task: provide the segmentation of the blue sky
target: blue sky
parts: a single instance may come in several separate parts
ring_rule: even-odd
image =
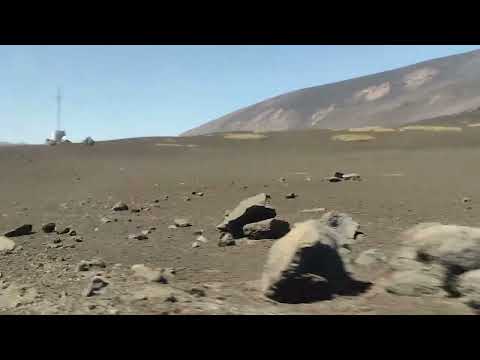
[[[90,135],[98,140],[147,136],[172,136],[238,109],[289,91],[343,80],[396,68],[430,59],[478,49],[480,45],[464,46],[243,46],[40,46],[0,46],[0,141],[43,143],[55,126],[56,107],[55,103],[56,87],[61,85],[64,95],[62,117],[69,138],[76,142]]]

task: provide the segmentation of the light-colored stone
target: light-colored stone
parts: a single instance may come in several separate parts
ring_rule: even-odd
[[[136,264],[131,267],[131,269],[134,273],[135,276],[138,277],[145,279],[151,282],[165,283],[169,283],[161,270],[156,270],[144,265],[145,264]]]
[[[277,239],[285,235],[290,230],[290,226],[288,222],[282,220],[274,219],[269,219],[254,223],[247,224],[243,228],[243,232],[246,237],[250,239]]]
[[[322,216],[320,219],[320,222],[326,225],[334,230],[340,234],[340,238],[342,242],[340,245],[343,246],[349,246],[355,243],[356,238],[358,234],[360,234],[359,230],[360,224],[353,220],[353,219],[350,215],[334,211],[330,211]]]
[[[452,225],[445,225],[437,223],[424,223],[413,227],[402,234],[401,239],[404,245],[415,249],[417,258],[421,261],[437,263],[447,267],[453,267],[463,271],[475,270],[480,268],[480,228]]]
[[[333,293],[348,291],[350,286],[355,283],[346,271],[338,250],[345,241],[342,233],[329,226],[326,226],[324,221],[318,220],[309,220],[304,222],[295,224],[291,231],[285,236],[274,243],[270,250],[262,278],[262,291],[268,297],[281,302],[298,302],[307,301],[311,299],[322,299],[329,298]]]
[[[182,218],[178,218],[174,219],[174,225],[177,227],[188,227],[192,226],[189,220]]]
[[[476,309],[480,308],[480,270],[472,270],[474,271],[469,271],[459,276],[456,283],[456,290],[463,296],[466,303],[472,307]]]
[[[445,270],[437,265],[425,270],[408,270],[395,272],[389,280],[389,284],[386,286],[386,290],[391,293],[398,295],[409,296],[417,296],[430,295],[443,296],[447,295],[443,288],[445,281]]]
[[[6,251],[6,252],[14,250],[16,245],[14,241],[4,236],[0,236],[0,252],[2,252]]]

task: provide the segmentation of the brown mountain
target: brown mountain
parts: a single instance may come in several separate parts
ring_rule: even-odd
[[[327,129],[342,129],[354,127],[375,126],[393,127],[438,117],[462,113],[480,108],[480,50],[472,52],[440,58],[393,70],[341,82],[303,89],[275,97],[232,113],[181,134],[186,136],[235,131],[282,131],[296,129],[320,128]]]

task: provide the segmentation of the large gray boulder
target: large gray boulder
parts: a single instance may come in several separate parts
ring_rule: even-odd
[[[402,239],[403,245],[407,248],[413,248],[416,253],[417,260],[424,262],[431,262],[440,264],[458,273],[476,269],[480,269],[480,228],[452,225],[445,225],[437,223],[424,223],[413,227],[402,234]]]
[[[479,309],[480,307],[480,270],[472,270],[474,271],[469,271],[459,276],[456,286],[457,291],[463,296],[465,297],[467,304],[474,308]]]
[[[259,222],[248,224],[243,227],[243,232],[245,236],[249,239],[255,240],[266,239],[277,239],[282,237],[289,232],[290,226],[288,222],[276,219],[268,219]]]
[[[243,227],[247,224],[253,223],[273,218],[276,216],[276,210],[269,205],[269,200],[270,196],[264,193],[262,193],[246,199],[240,202],[233,211],[232,210],[217,227],[219,231],[231,233],[236,238],[243,237]]]
[[[352,279],[345,269],[343,262],[339,254],[338,250],[345,241],[343,234],[328,226],[322,220],[310,220],[295,224],[292,230],[284,237],[276,241],[270,250],[262,278],[262,288],[264,295],[279,302],[292,303],[308,302],[329,299],[335,294],[345,294],[354,295],[366,289],[369,284],[359,282]]]
[[[386,287],[387,291],[401,295],[418,296],[428,294],[456,296],[472,296],[471,304],[475,304],[476,283],[480,268],[480,228],[452,225],[446,225],[438,223],[422,223],[411,228],[401,234],[400,239],[402,247],[390,263],[391,268],[396,271],[389,279],[389,283]]]
[[[397,295],[408,296],[413,296],[434,295],[443,296],[447,294],[444,289],[444,285],[446,280],[446,275],[444,269],[437,265],[433,265],[435,266],[419,268],[412,270],[406,270],[395,272],[389,280],[389,283],[386,287],[386,291]]]

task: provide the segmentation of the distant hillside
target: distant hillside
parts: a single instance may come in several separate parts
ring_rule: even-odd
[[[472,52],[432,60],[390,71],[331,84],[299,90],[275,97],[219,118],[182,134],[185,136],[234,131],[282,131],[294,129],[322,128],[327,129],[341,129],[368,126],[383,126],[392,127],[434,118],[471,111],[480,108],[480,50]]]

